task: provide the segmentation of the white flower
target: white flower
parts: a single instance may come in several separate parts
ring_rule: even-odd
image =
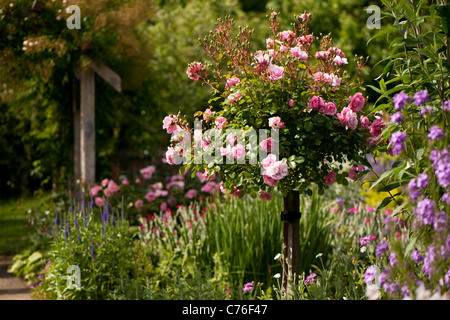
[[[45,213],[47,215],[49,215],[50,211],[46,210]]]
[[[278,273],[274,275],[274,276],[272,277],[277,279],[281,277],[281,275],[282,274]]]
[[[280,258],[281,257],[281,253],[278,253],[274,258],[274,260],[276,260]]]
[[[322,256],[324,254],[320,253],[316,255],[316,258],[318,258]]]
[[[366,252],[367,249],[366,246],[362,246],[364,247],[361,247],[360,252],[362,253]]]

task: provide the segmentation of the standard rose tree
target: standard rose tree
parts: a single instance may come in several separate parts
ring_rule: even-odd
[[[367,101],[358,89],[359,83],[347,83],[344,68],[348,61],[341,49],[333,47],[329,36],[318,39],[308,32],[309,14],[298,16],[294,29],[279,32],[278,14],[273,11],[269,18],[272,37],[266,40],[267,47],[252,54],[249,48],[252,31],[247,28],[239,28],[236,38],[232,38],[233,24],[231,19],[219,20],[216,28],[202,41],[202,45],[210,59],[210,64],[197,62],[191,63],[186,71],[189,78],[207,85],[213,90],[209,108],[195,114],[197,121],[193,129],[181,115],[169,115],[164,119],[163,126],[172,137],[172,143],[167,152],[167,161],[172,164],[184,164],[184,168],[222,177],[221,192],[242,196],[246,194],[266,200],[270,200],[275,189],[283,194],[285,207],[282,217],[285,223],[283,252],[293,272],[298,274],[298,261],[299,194],[312,195],[312,184],[317,185],[320,193],[335,181],[347,185],[347,177],[355,180],[365,174],[364,165],[369,165],[365,157],[382,138],[382,132],[385,127],[380,116],[367,114],[364,110]],[[321,50],[314,53],[310,51],[314,40],[319,40]],[[363,65],[363,60],[359,57],[356,61],[358,71]],[[285,265],[284,287],[287,288],[287,265]],[[344,164],[352,164],[350,172],[346,172]]]

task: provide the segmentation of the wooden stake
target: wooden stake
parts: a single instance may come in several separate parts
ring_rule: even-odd
[[[299,193],[298,191],[291,191],[284,199],[284,212],[282,213],[283,227],[283,271],[282,286],[287,294],[291,294],[292,290],[287,280],[290,279],[294,276],[294,283],[297,283],[299,272],[299,222],[300,218]]]
[[[86,68],[81,71],[81,76],[80,93],[81,97],[80,106],[80,154],[81,180],[89,186],[94,186],[95,182],[95,101],[95,74],[93,70],[89,68]]]

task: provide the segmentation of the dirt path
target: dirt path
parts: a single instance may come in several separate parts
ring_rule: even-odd
[[[11,257],[3,256],[0,255],[0,300],[31,300],[30,291],[25,281],[16,277],[12,274],[7,272],[8,267],[11,263],[12,260]]]

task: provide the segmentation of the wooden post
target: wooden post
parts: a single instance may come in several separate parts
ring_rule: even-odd
[[[77,201],[81,201],[81,195],[79,191],[79,187],[77,183],[76,184],[77,180],[81,180],[81,162],[80,131],[80,108],[78,102],[78,98],[77,100],[78,94],[77,85],[75,81],[73,81],[73,97],[72,95],[73,103],[73,121],[74,147],[73,151],[74,167],[74,174],[72,184],[72,188],[74,188],[74,196]]]
[[[300,214],[299,191],[291,191],[284,199],[284,212],[282,213],[283,227],[283,271],[282,286],[287,294],[291,294],[291,289],[287,281],[294,275],[294,282],[297,282],[299,273],[299,226]]]
[[[81,97],[80,102],[80,156],[81,178],[82,182],[92,187],[95,182],[95,104],[95,74],[93,70],[89,68],[84,68],[81,72],[80,79],[81,82],[80,87],[80,93]]]
[[[104,64],[90,61],[84,68],[77,66],[74,69],[75,77],[80,80],[80,111],[74,105],[74,128],[75,132],[74,139],[74,171],[75,179],[80,179],[83,184],[87,184],[90,188],[95,184],[95,167],[96,163],[95,156],[95,72],[118,92],[122,92],[121,82],[121,78]]]

